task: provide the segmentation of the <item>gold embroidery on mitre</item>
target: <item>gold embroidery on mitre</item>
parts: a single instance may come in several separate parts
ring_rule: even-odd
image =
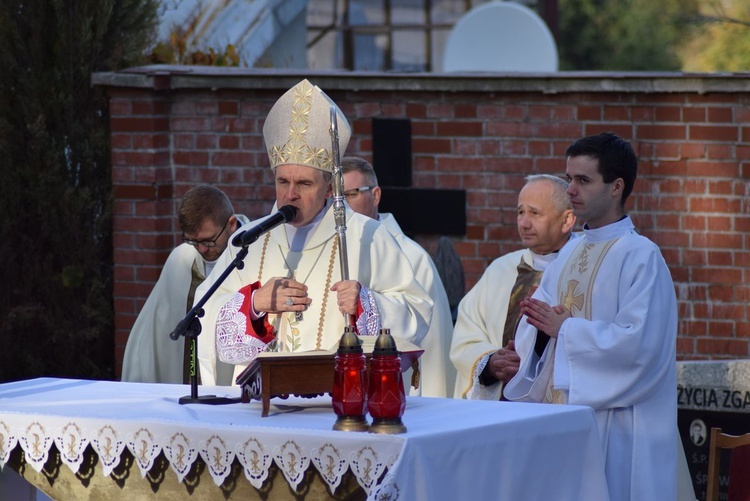
[[[287,164],[304,165],[328,172],[334,172],[334,162],[332,150],[330,130],[331,124],[331,108],[336,112],[339,143],[339,150],[341,154],[345,151],[351,136],[351,127],[339,108],[321,89],[304,79],[286,92],[274,105],[270,111],[263,127],[263,135],[266,148],[272,168]]]

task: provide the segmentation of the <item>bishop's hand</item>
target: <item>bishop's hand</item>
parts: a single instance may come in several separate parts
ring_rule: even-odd
[[[274,277],[270,279],[253,294],[253,307],[256,312],[263,313],[300,312],[305,311],[312,300],[307,296],[307,286],[291,278],[278,277]]]
[[[356,280],[347,280],[335,283],[331,288],[331,291],[337,292],[337,302],[339,309],[342,314],[356,316],[357,312],[357,307],[359,303],[359,294],[361,286]]]

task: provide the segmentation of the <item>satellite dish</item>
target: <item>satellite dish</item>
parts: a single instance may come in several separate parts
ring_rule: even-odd
[[[462,71],[526,72],[553,72],[558,70],[558,56],[555,40],[545,22],[532,10],[520,4],[509,1],[492,1],[475,7],[461,17],[451,31],[447,41],[443,59],[443,71],[449,72]]]

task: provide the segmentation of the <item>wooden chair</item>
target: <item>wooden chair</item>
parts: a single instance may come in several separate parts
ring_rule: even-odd
[[[750,445],[750,433],[737,436],[722,433],[722,429],[714,426],[711,430],[709,448],[709,457],[707,487],[706,501],[718,501],[721,451],[723,449],[732,449],[742,446]]]

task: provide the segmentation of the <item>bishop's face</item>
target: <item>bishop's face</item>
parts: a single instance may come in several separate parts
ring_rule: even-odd
[[[291,205],[297,208],[297,213],[290,224],[298,228],[307,225],[318,215],[325,205],[326,198],[330,197],[332,193],[332,187],[330,181],[326,177],[323,171],[304,165],[281,165],[276,168],[275,177],[275,183],[277,207]]]

